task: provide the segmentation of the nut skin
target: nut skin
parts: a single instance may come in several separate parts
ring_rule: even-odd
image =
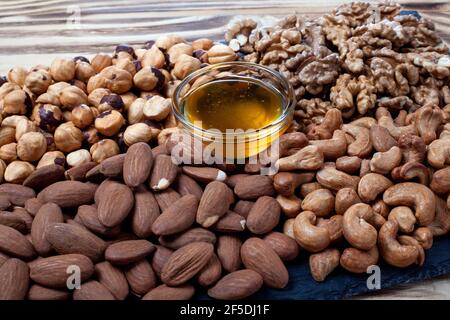
[[[76,150],[80,148],[83,140],[83,134],[80,129],[74,126],[73,122],[66,122],[57,127],[55,131],[54,138],[56,146],[58,149],[64,152],[70,152]]]
[[[48,104],[43,104],[45,105],[39,106],[36,117],[35,116],[34,121],[40,128],[49,132],[54,132],[56,128],[61,123],[63,118],[62,113],[59,107],[54,105]]]
[[[303,248],[311,252],[319,252],[323,250],[328,247],[331,241],[329,231],[325,228],[316,226],[316,216],[313,212],[309,211],[302,211],[295,219],[293,225],[293,232],[295,239],[299,244]]]
[[[369,250],[375,246],[377,242],[377,231],[369,222],[372,218],[374,214],[372,209],[369,205],[361,203],[352,205],[344,214],[343,225],[343,233],[346,240],[355,248],[363,250]]]
[[[95,120],[95,127],[97,131],[105,136],[110,137],[116,135],[119,131],[123,125],[125,121],[121,113],[115,110],[107,111],[100,114]]]
[[[45,152],[47,148],[47,142],[43,134],[36,132],[29,132],[22,135],[17,144],[17,153],[18,157],[22,160],[31,162],[39,160]]]
[[[323,282],[328,275],[339,265],[340,253],[338,249],[328,249],[323,252],[312,254],[309,259],[310,272],[315,281],[319,282]]]
[[[101,98],[100,103],[97,108],[98,108],[99,112],[101,113],[105,111],[116,110],[120,112],[122,112],[124,108],[125,107],[124,102],[121,96],[116,94],[107,94],[109,95],[105,95]]]
[[[38,169],[48,165],[55,164],[59,165],[64,166],[65,162],[65,158],[64,154],[60,151],[49,151],[44,154],[38,163],[36,168]]]

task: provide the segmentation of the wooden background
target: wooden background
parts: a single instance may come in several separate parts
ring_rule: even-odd
[[[38,64],[49,64],[55,56],[73,57],[77,55],[89,56],[98,52],[111,52],[118,43],[139,44],[167,33],[176,33],[190,39],[201,37],[209,37],[215,39],[221,39],[227,24],[231,18],[246,15],[254,15],[265,16],[269,21],[273,16],[278,17],[293,13],[314,16],[329,12],[339,4],[351,1],[333,0],[289,0],[281,1],[259,0],[205,0],[201,1],[119,0],[0,0],[0,75],[5,74],[14,64],[29,67]],[[450,276],[438,279],[362,297],[364,299],[390,299],[394,298],[405,299],[450,299]],[[450,1],[440,0],[398,0],[404,8],[410,10],[419,10],[422,15],[432,20],[443,39],[450,44]]]

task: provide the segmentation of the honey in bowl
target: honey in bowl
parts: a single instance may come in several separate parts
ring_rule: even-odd
[[[282,99],[278,93],[273,89],[269,88],[259,80],[248,78],[250,79],[238,79],[218,80],[207,83],[200,86],[187,97],[183,104],[182,109],[184,114],[188,121],[192,123],[197,122],[201,124],[202,128],[206,130],[213,129],[217,129],[224,133],[228,129],[256,130],[267,126],[274,122],[280,115],[282,111]]]

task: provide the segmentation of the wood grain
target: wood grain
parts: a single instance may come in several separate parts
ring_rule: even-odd
[[[38,64],[49,64],[57,56],[73,57],[79,55],[90,56],[98,52],[111,52],[118,43],[139,44],[165,34],[176,33],[190,39],[198,37],[209,37],[217,40],[221,39],[230,19],[255,15],[269,19],[295,13],[311,17],[329,12],[338,5],[350,1],[334,0],[286,0],[282,1],[254,0],[228,1],[224,0],[190,1],[171,0],[167,1],[151,0],[101,0],[97,1],[87,0],[23,0],[11,1],[0,0],[0,75],[5,74],[14,64],[29,67]],[[450,299],[450,275],[439,279],[402,287],[397,289],[378,292],[358,299]],[[439,33],[446,43],[450,43],[450,1],[436,0],[408,0],[400,2],[406,10],[419,10],[422,15],[434,22]]]

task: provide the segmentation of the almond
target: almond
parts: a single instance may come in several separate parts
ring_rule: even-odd
[[[22,233],[27,233],[27,226],[25,221],[18,215],[8,211],[0,211],[0,225],[8,226],[9,227],[13,228]]]
[[[65,176],[67,180],[78,181],[82,181],[86,180],[86,174],[92,169],[98,165],[96,162],[90,161],[92,162],[87,162],[82,164],[75,167],[73,167],[65,171]]]
[[[117,300],[124,300],[128,296],[129,290],[128,284],[124,274],[121,270],[115,267],[108,262],[104,261],[95,265],[95,273],[97,280],[109,290]]]
[[[33,284],[30,288],[28,292],[27,299],[30,300],[67,300],[69,299],[71,295],[69,291],[66,291],[50,288],[45,287],[38,284]]]
[[[257,234],[264,234],[269,232],[276,227],[278,223],[280,218],[281,208],[278,202],[274,198],[267,196],[262,196],[256,201],[248,215],[247,220],[247,227],[252,233]]]
[[[170,207],[173,203],[181,198],[180,194],[174,190],[170,188],[167,188],[167,189],[161,192],[154,193],[155,197],[156,201],[157,201],[160,208],[163,211]]]
[[[154,222],[160,214],[160,210],[157,202],[155,196],[143,185],[139,185],[135,191],[134,195],[135,199],[135,203],[131,215],[131,226],[133,233],[137,235],[140,238],[146,238],[152,235],[152,226]]]
[[[87,180],[92,181],[102,180],[105,176],[100,172],[101,167],[100,164],[97,164],[97,165],[93,167],[88,171],[86,172],[85,177]]]
[[[225,276],[220,280],[219,280],[215,286],[208,290],[208,295],[216,299],[227,300],[234,300],[243,299],[248,297],[253,294],[261,288],[263,284],[263,280],[262,276],[258,273],[252,270],[248,269],[236,271]]]
[[[201,286],[208,287],[210,286],[219,280],[221,276],[222,272],[222,268],[221,263],[216,254],[213,254],[211,258],[202,270],[198,273],[196,277],[198,282]]]
[[[225,172],[216,168],[208,167],[198,167],[188,166],[184,166],[182,167],[183,173],[184,173],[192,178],[197,181],[200,182],[208,183],[214,181],[222,181],[222,182],[226,180],[227,176]]]
[[[17,230],[7,226],[0,225],[0,251],[11,256],[26,260],[29,260],[35,257],[36,253],[33,247],[26,237]]]
[[[23,300],[27,293],[29,285],[29,269],[26,263],[18,259],[12,258],[4,262],[0,269],[0,282],[1,286],[0,293],[0,300]]]
[[[172,255],[173,251],[165,247],[160,245],[155,245],[156,249],[152,257],[151,264],[152,268],[158,276],[159,278],[162,269],[169,258]]]
[[[11,203],[9,200],[8,196],[5,194],[0,194],[0,210],[6,210],[11,207],[12,204]]]
[[[183,196],[186,195],[191,194],[195,196],[200,200],[203,193],[203,191],[199,184],[193,179],[187,175],[181,173],[178,177],[176,185],[177,185],[177,189],[178,193]]]
[[[113,264],[120,265],[124,265],[140,261],[155,250],[155,246],[150,242],[146,240],[130,240],[126,241],[123,241],[112,244],[106,249],[105,254],[105,259]]]
[[[106,248],[106,243],[101,239],[86,229],[81,227],[64,223],[53,223],[48,226],[46,230],[46,238],[58,254],[68,254],[75,253],[85,255],[95,262],[99,261],[103,259],[103,254]]]
[[[40,208],[44,203],[38,199],[36,198],[31,198],[25,201],[25,209],[30,215],[34,217],[37,213]]]
[[[185,230],[191,227],[195,221],[198,205],[198,199],[193,195],[186,195],[174,203],[168,208],[162,212],[162,213],[154,222],[152,226],[152,230],[154,234],[159,235],[168,235],[177,233]]]
[[[207,242],[213,244],[216,242],[216,235],[212,232],[206,229],[202,228],[193,228],[178,234],[167,236],[163,236],[159,238],[160,244],[171,249],[176,250],[190,243],[195,242]]]
[[[106,159],[102,161],[99,165],[99,169],[100,173],[107,177],[115,177],[122,176],[125,157],[125,154],[120,154],[113,156]]]
[[[152,150],[148,144],[143,142],[139,142],[130,146],[126,154],[123,169],[123,178],[125,183],[130,187],[136,187],[145,182],[148,178],[150,174],[153,163],[153,159]]]
[[[69,254],[65,255],[62,255],[39,259],[29,263],[30,271],[30,276],[32,280],[41,285],[52,288],[67,288],[67,280],[70,275],[67,271],[69,266],[78,266],[80,269],[80,279],[82,282],[90,278],[94,271],[94,266],[89,258],[83,255],[77,254]]]
[[[220,235],[217,240],[217,253],[218,257],[221,262],[223,268],[228,272],[233,272],[239,269],[242,263],[240,253],[242,242],[240,238],[236,236],[232,235]]]
[[[277,254],[264,240],[257,238],[248,238],[243,244],[241,248],[241,255],[242,261],[247,269],[253,270],[259,273],[263,278],[266,285],[273,288],[283,288],[287,285],[289,278],[288,271],[280,258]]]
[[[156,287],[157,281],[156,276],[150,265],[148,261],[145,259],[133,264],[125,270],[125,275],[131,290],[134,294],[138,296],[142,296],[152,289]]]
[[[255,202],[251,201],[243,200],[239,200],[234,206],[233,211],[239,214],[245,218],[247,218],[249,213]]]
[[[33,221],[31,229],[31,236],[34,247],[40,256],[48,256],[52,252],[52,248],[51,244],[47,241],[46,236],[46,229],[50,224],[55,223],[60,223],[64,222],[64,218],[61,209],[56,204],[52,203],[47,203],[42,206],[37,213]]]
[[[195,292],[195,290],[193,286],[189,284],[184,285],[176,287],[170,287],[164,284],[153,289],[146,294],[141,300],[188,300],[192,298]]]
[[[0,194],[3,194],[7,196],[9,201],[13,205],[20,206],[24,206],[26,200],[30,199],[35,197],[35,191],[32,189],[28,187],[16,184],[4,183],[5,184],[0,184]]]
[[[104,285],[97,281],[91,280],[81,285],[81,288],[75,291],[73,295],[73,300],[115,300],[112,294]]]
[[[26,226],[26,233],[28,233],[31,231],[31,227],[33,219],[33,218],[24,208],[15,206],[12,212],[13,215],[22,219]]]
[[[50,185],[56,182],[60,181],[65,180],[65,174],[64,167],[56,164],[52,164],[37,169],[27,177],[23,183],[23,185],[31,188],[35,190],[41,190]]]
[[[98,209],[98,216],[101,223],[108,227],[113,227],[118,225],[127,217],[134,205],[134,197],[132,192],[128,186],[115,181],[110,181],[98,190],[98,194],[96,194]]]
[[[294,259],[298,256],[299,251],[299,247],[296,241],[288,236],[280,232],[271,232],[262,238],[278,255],[283,261],[290,261]]]
[[[121,230],[119,225],[114,227],[107,227],[102,224],[99,219],[97,209],[95,206],[89,205],[85,205],[78,207],[77,215],[75,216],[75,220],[82,224],[85,227],[92,232],[96,234],[102,235],[106,237],[114,237],[118,235]]]
[[[155,191],[161,191],[167,189],[172,183],[175,179],[177,175],[178,171],[178,167],[173,162],[171,157],[167,155],[158,155],[155,159],[153,166],[153,168],[150,179],[150,188]]]
[[[217,181],[213,181],[207,185],[201,198],[197,213],[197,222],[204,227],[207,228],[211,226],[217,222],[228,210],[231,204],[234,200],[233,194],[231,190],[227,185],[222,182]]]
[[[7,255],[0,252],[0,267],[2,266],[4,262],[6,262],[9,258]]]
[[[257,175],[250,175],[239,180],[236,184],[234,190],[235,194],[241,199],[247,200],[256,199],[263,196],[270,196],[274,195],[275,191],[273,186],[273,182],[271,178],[267,176]]]
[[[88,204],[93,202],[95,192],[97,188],[97,184],[88,183],[84,183],[77,181],[61,181],[53,184],[47,187],[40,192],[37,197],[40,200],[45,203],[52,202],[56,204],[62,208],[71,207],[77,207],[84,204]]]
[[[170,286],[177,286],[185,283],[195,276],[208,262],[213,254],[214,248],[212,244],[205,242],[193,242],[175,251],[171,256],[164,266],[161,273],[161,280],[166,284]]]
[[[213,228],[215,231],[224,232],[241,232],[245,230],[246,223],[246,219],[240,215],[234,212],[229,210],[225,215],[220,218],[218,222],[214,225],[213,224]]]
[[[234,189],[234,188],[238,182],[244,178],[249,176],[249,174],[241,173],[237,174],[236,174],[228,176],[228,177],[225,182],[229,187]]]

